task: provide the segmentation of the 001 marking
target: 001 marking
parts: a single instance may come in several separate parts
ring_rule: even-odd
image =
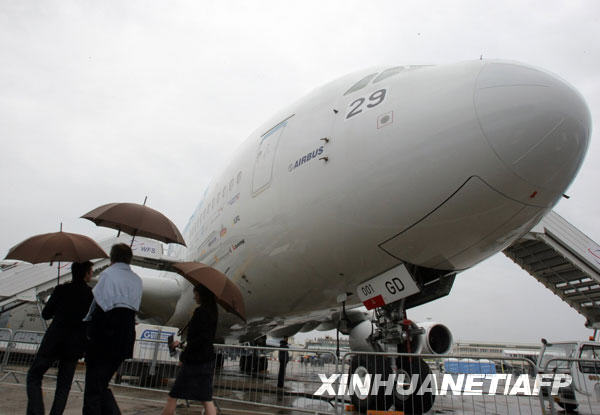
[[[366,296],[373,294],[375,291],[371,285],[372,284],[366,284],[361,287],[362,294]]]

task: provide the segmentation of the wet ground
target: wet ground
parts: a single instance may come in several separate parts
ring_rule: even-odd
[[[136,390],[129,388],[112,387],[112,389],[123,415],[141,415],[160,414],[166,400],[167,392],[159,391]],[[0,386],[0,415],[25,414],[27,401],[26,392],[24,384],[18,384],[2,382]],[[294,411],[284,411],[265,407],[220,401],[216,402],[222,414],[242,415],[301,414]],[[64,415],[81,415],[83,395],[75,386],[71,391]],[[194,403],[188,407],[181,401],[176,411],[177,415],[202,414],[202,406]],[[51,406],[54,390],[50,381],[49,386],[43,388],[46,413]]]
[[[534,414],[542,414],[539,403],[527,398],[505,396],[490,400],[488,396],[484,398],[475,396],[464,397],[438,397],[433,409],[430,414]],[[160,414],[167,396],[167,391],[146,390],[115,386],[112,388],[123,415],[141,415]],[[25,414],[27,401],[24,383],[2,382],[0,386],[0,414],[4,415]],[[295,415],[303,412],[216,399],[217,404],[223,414],[242,415],[257,415],[284,414]],[[83,394],[74,384],[64,415],[70,415],[81,414]],[[195,414],[202,414],[202,406],[192,402],[188,408],[181,400],[177,410],[178,415]],[[44,398],[47,411],[51,405],[54,391],[52,381],[45,380]],[[265,395],[266,401],[277,403],[277,397],[269,397],[270,392],[257,392]],[[593,414],[586,408],[580,408],[579,414]],[[229,396],[233,398],[241,398],[234,390]],[[566,414],[566,412],[557,407],[557,414]],[[343,413],[350,414],[346,409]],[[330,406],[328,412],[332,410]]]
[[[315,413],[334,413],[334,402],[329,398],[318,399],[312,394],[321,384],[318,373],[337,373],[334,366],[309,367],[291,361],[287,372],[285,388],[277,388],[277,375],[278,363],[270,361],[266,369],[257,376],[249,376],[240,372],[237,361],[226,362],[222,370],[217,372],[214,379],[214,393],[216,402],[224,414],[297,414],[308,412]],[[447,414],[466,415],[492,414],[496,415],[513,414],[543,414],[538,396],[507,396],[499,394],[478,396],[437,396],[433,408],[428,414]],[[159,386],[164,390],[152,390],[126,386],[140,381],[136,378],[124,376],[122,385],[112,387],[123,414],[141,415],[161,413],[172,379]],[[13,367],[15,375],[7,376],[0,384],[0,415],[11,414],[24,414],[26,410],[25,371],[27,367]],[[81,413],[83,395],[79,384],[75,383],[72,388],[65,415]],[[44,395],[47,411],[50,408],[54,391],[54,379],[50,377],[44,380]],[[177,414],[201,414],[202,410],[200,405],[193,403],[187,408],[181,400]],[[583,404],[579,409],[579,414],[600,414],[599,408]],[[338,403],[339,407],[345,408],[351,402],[347,399]],[[76,378],[82,378],[83,368],[77,372]],[[556,407],[557,414],[566,414],[560,408]],[[347,415],[352,411],[343,410]],[[283,408],[297,408],[292,410]]]

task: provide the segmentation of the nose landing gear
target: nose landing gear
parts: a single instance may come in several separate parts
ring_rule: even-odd
[[[430,389],[435,385],[429,384],[431,372],[425,361],[421,358],[404,356],[396,358],[396,368],[392,368],[392,359],[382,355],[358,355],[353,356],[349,370],[348,385],[351,401],[355,408],[362,413],[373,410],[386,411],[394,405],[396,410],[402,411],[406,414],[419,415],[426,413],[433,407],[435,397]]]
[[[349,383],[348,388],[353,405],[361,412],[369,410],[388,410],[393,404],[396,410],[402,411],[406,414],[420,415],[430,411],[433,406],[435,397],[432,391],[431,372],[426,362],[418,357],[410,356],[390,357],[383,355],[356,354],[352,358],[349,373]],[[375,312],[375,316],[369,335],[364,335],[368,328],[358,326],[350,334],[362,338],[362,343],[356,339],[350,339],[351,344],[369,344],[372,351],[391,351],[401,353],[420,353],[423,348],[423,330],[407,318],[403,300],[379,308]],[[362,387],[369,380],[368,385],[360,390],[356,386],[356,379],[353,386],[353,375],[359,378]]]

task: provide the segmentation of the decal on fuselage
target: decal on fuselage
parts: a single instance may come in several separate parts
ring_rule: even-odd
[[[385,100],[387,93],[387,89],[379,89],[370,94],[368,97],[361,97],[353,101],[348,105],[348,109],[345,118],[347,120],[381,104]]]
[[[378,116],[377,121],[377,129],[381,129],[382,128],[393,124],[394,115],[393,110],[389,112],[385,113]]]
[[[238,192],[234,197],[233,195],[233,199],[232,197],[228,202],[229,205],[233,205],[239,198],[240,197],[240,193]]]
[[[242,246],[244,243],[245,245],[245,240],[243,239],[231,245],[231,252],[232,252],[236,250]]]
[[[294,162],[289,164],[288,169],[289,173],[293,171],[297,168],[316,158],[324,152],[324,146],[320,146],[320,147],[305,155],[298,159]]]

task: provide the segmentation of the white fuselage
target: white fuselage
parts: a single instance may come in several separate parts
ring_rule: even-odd
[[[403,67],[368,80],[361,89],[345,94],[354,84],[370,74],[381,74],[390,67],[374,68],[349,75],[320,88],[278,114],[252,133],[206,191],[183,233],[189,248],[174,253],[188,260],[199,261],[218,268],[238,284],[244,294],[249,325],[255,323],[263,328],[282,323],[280,319],[335,307],[338,294],[354,293],[359,283],[404,262],[434,269],[453,271],[466,269],[502,250],[528,230],[556,203],[576,174],[587,149],[590,132],[590,114],[580,95],[562,80],[539,70],[511,62],[477,61],[443,66]],[[184,325],[194,306],[190,290],[185,290],[168,325]],[[222,327],[226,329],[240,320],[221,314]],[[348,302],[358,303],[356,293]]]

